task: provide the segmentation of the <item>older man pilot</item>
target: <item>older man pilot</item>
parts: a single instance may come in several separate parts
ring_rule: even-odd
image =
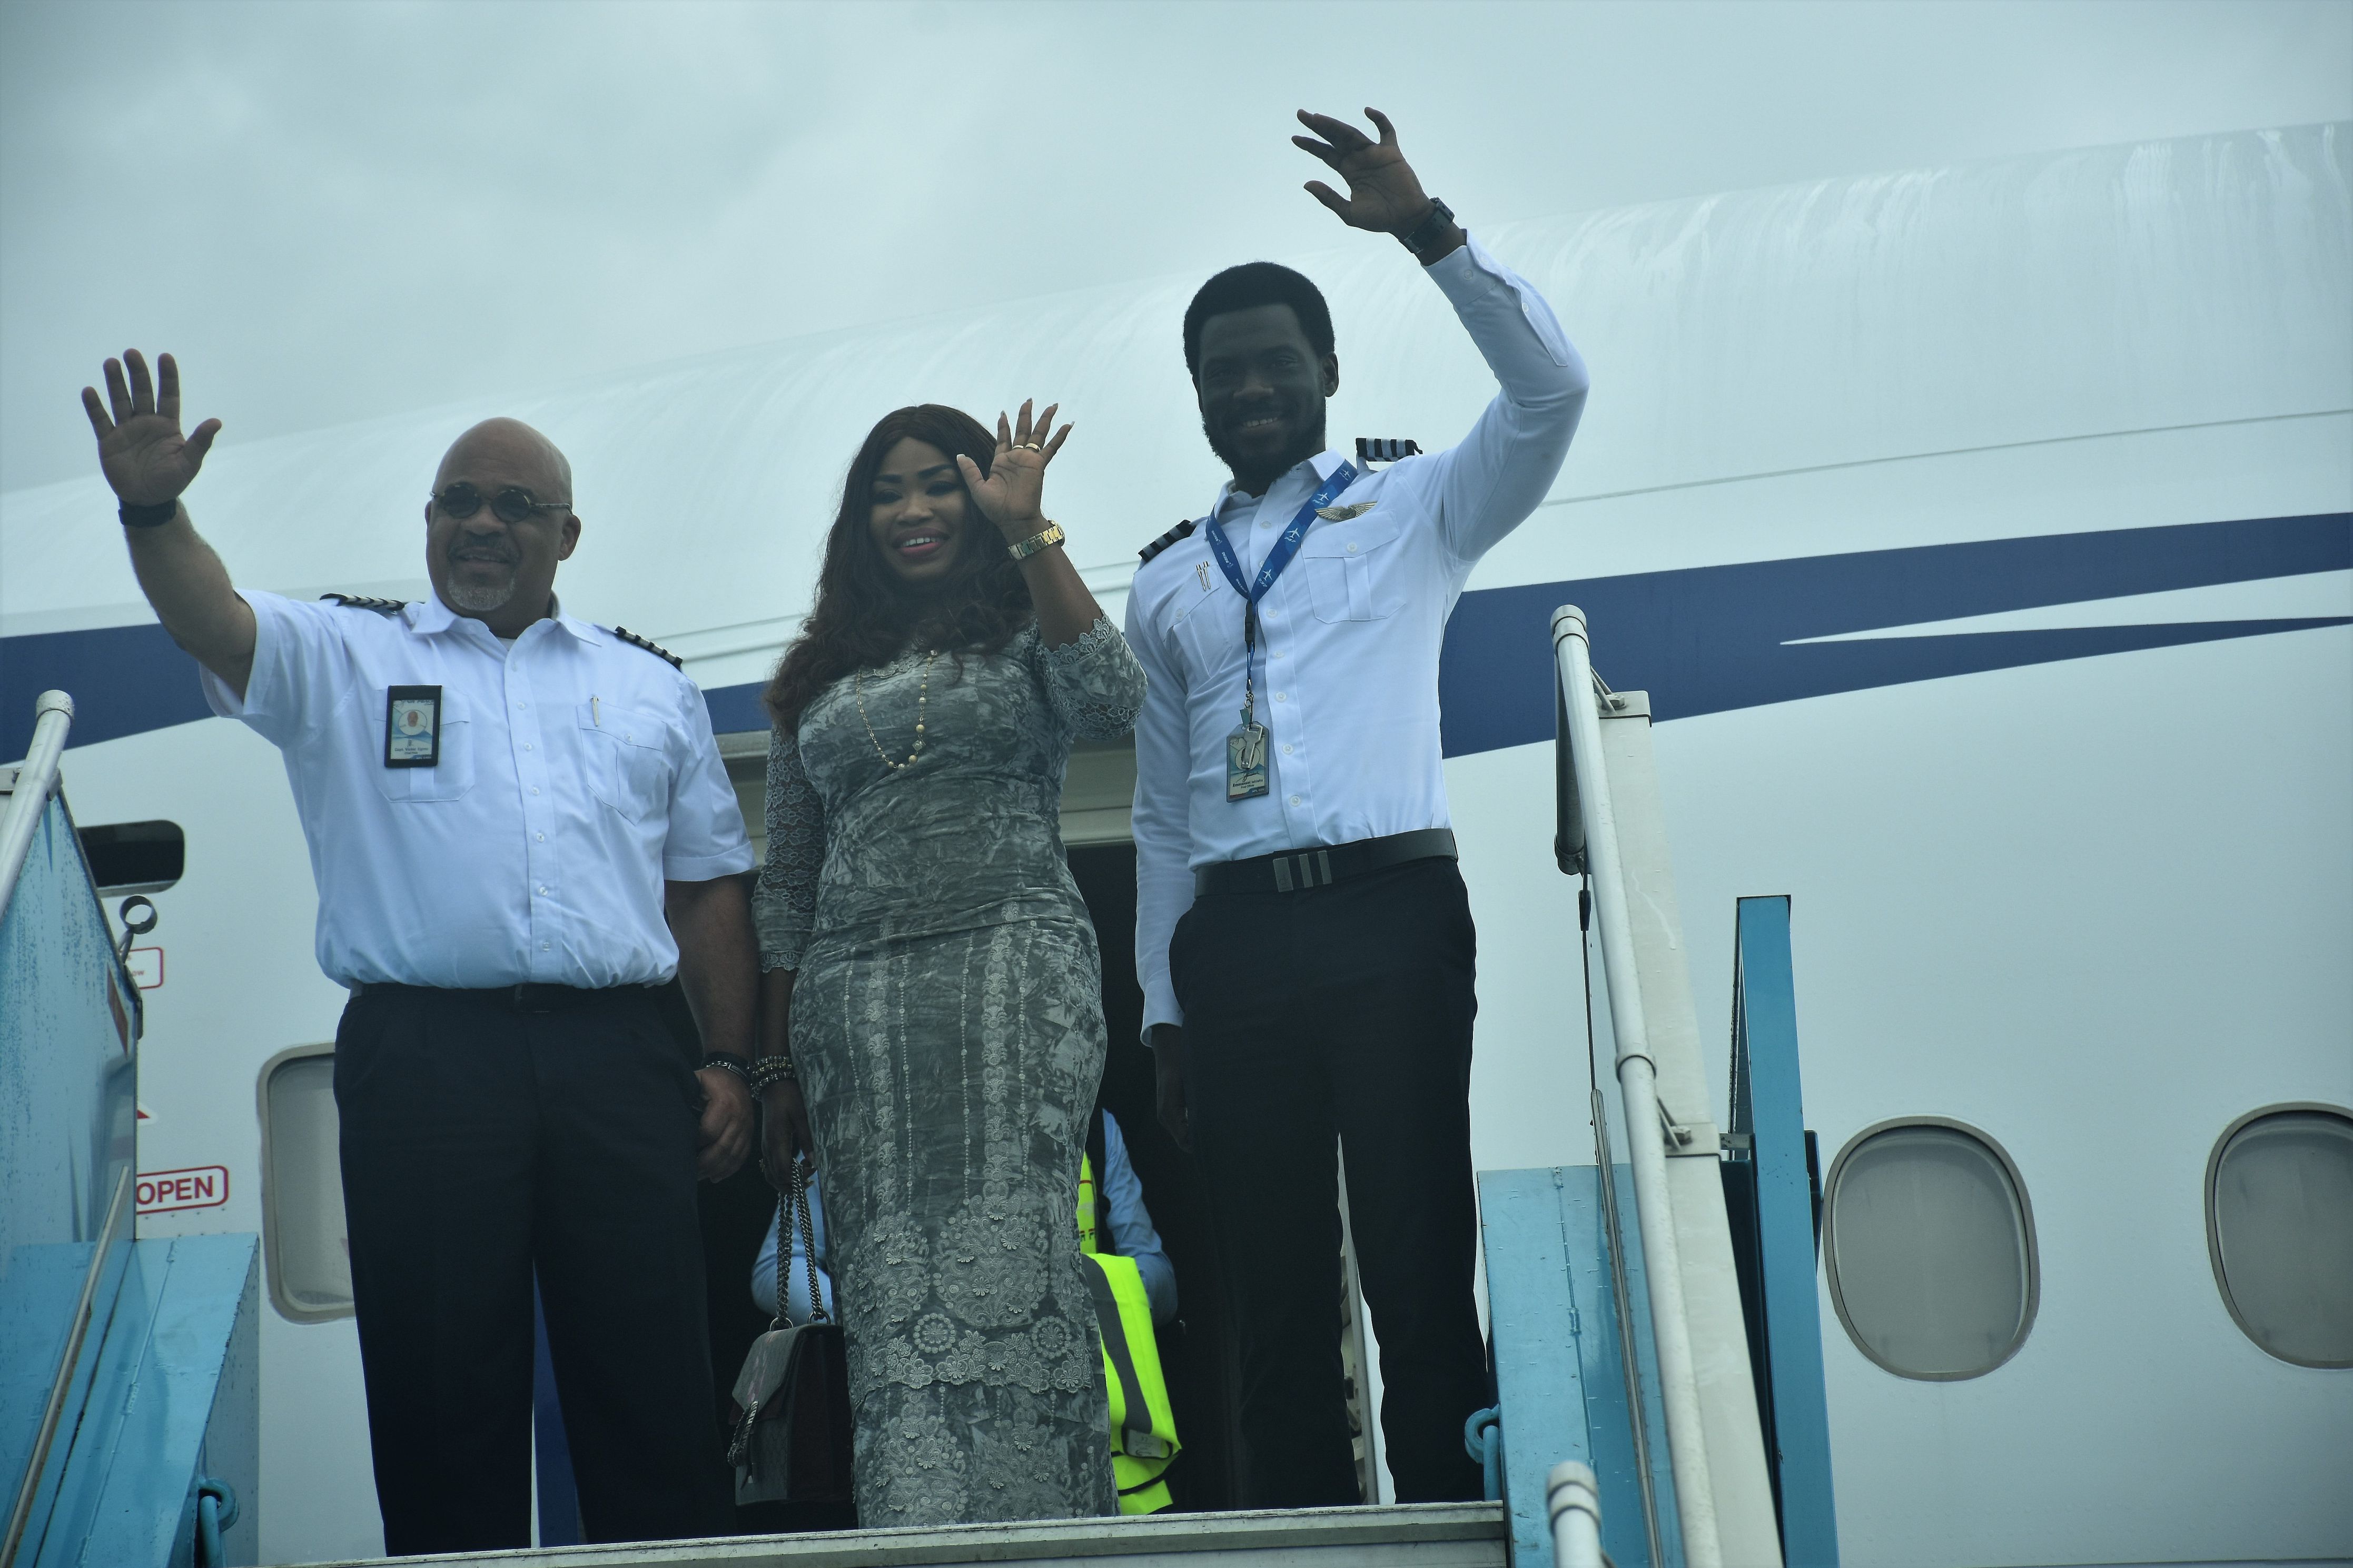
[[[494,418],[462,433],[442,459],[424,516],[429,599],[406,605],[336,595],[313,604],[236,587],[180,501],[220,426],[210,419],[183,438],[174,361],[162,355],[154,381],[136,352],[105,364],[109,396],[82,393],[140,584],[166,630],[200,662],[210,704],[280,747],[315,870],[320,967],[353,993],[338,1027],[335,1079],[353,1278],[385,1546],[394,1555],[528,1546],[534,1279],[544,1310],[588,1538],[610,1541],[718,1534],[733,1521],[714,1426],[694,1184],[732,1173],[749,1150],[753,1111],[746,1081],[757,964],[743,876],[755,865],[700,694],[667,654],[562,612],[552,584],[582,536],[565,456],[527,425]],[[665,1030],[649,988],[680,976],[712,1058],[694,1072]]]

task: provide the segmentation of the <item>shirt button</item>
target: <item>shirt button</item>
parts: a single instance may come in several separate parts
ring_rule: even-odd
[[[530,793],[535,796],[540,795],[542,790],[537,786],[533,786]]]
[[[527,701],[519,701],[516,703],[517,709],[527,709],[528,705]],[[1351,545],[1351,549],[1355,548]]]
[[[540,885],[537,889],[538,894],[542,896],[547,896],[549,889],[544,885]]]
[[[1302,805],[1302,797],[1295,795],[1290,797],[1290,805],[1295,807]]]
[[[550,950],[550,944],[546,942],[540,943],[540,950],[545,952]]]
[[[535,833],[535,840],[541,842],[544,842],[545,837],[544,832]]]
[[[522,749],[527,752],[531,752],[533,748],[531,742],[524,742]]]
[[[1358,548],[1357,544],[1354,542],[1350,542],[1346,547],[1348,553],[1356,553]]]
[[[1283,753],[1287,755],[1293,754],[1293,749],[1292,744],[1286,743],[1282,748]]]
[[[1282,701],[1287,700],[1287,694],[1282,691],[1278,691],[1274,694],[1276,701]]]

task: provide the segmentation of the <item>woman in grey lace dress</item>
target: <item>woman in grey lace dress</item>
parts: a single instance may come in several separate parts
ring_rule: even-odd
[[[1078,1260],[1074,1219],[1082,1139],[1106,1052],[1097,943],[1059,842],[1059,797],[1072,742],[1126,734],[1144,697],[1144,672],[1078,577],[1039,508],[1043,471],[1066,437],[1028,406],[993,439],[971,417],[936,405],[899,410],[878,424],[853,461],[828,542],[815,610],[769,686],[768,857],[754,901],[762,952],[763,1058],[789,1054],[797,1074],[764,1090],[771,1179],[807,1149],[822,1169],[855,1416],[855,1484],[860,1523],[869,1528],[1116,1513],[1095,1319]]]

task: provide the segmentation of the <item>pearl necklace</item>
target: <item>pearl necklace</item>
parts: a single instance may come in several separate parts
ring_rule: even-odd
[[[932,650],[927,655],[919,692],[918,713],[913,748],[904,762],[894,760],[882,747],[867,713],[862,689],[862,672],[853,673],[853,684],[859,710],[875,750],[887,767],[898,772],[912,766],[922,754],[925,742],[924,717],[927,705],[929,674],[937,657],[937,650]]]

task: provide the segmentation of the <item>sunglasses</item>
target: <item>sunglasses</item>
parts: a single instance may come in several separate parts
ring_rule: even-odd
[[[432,498],[433,504],[452,519],[461,521],[473,517],[487,501],[495,519],[509,524],[520,523],[538,511],[567,511],[568,501],[539,502],[527,490],[519,487],[508,487],[487,498],[470,482],[459,481]]]

